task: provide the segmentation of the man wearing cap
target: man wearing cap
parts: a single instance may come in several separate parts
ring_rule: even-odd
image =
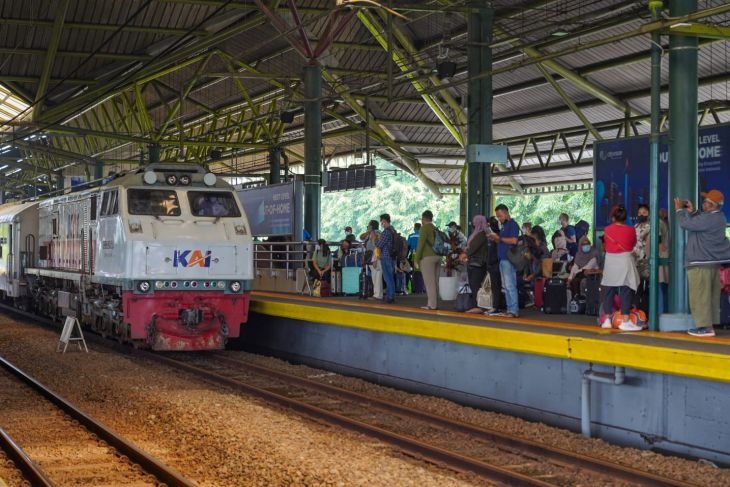
[[[452,221],[453,222],[448,223],[447,228],[448,233],[451,240],[452,246],[455,242],[457,248],[462,250],[466,249],[467,243],[467,239],[465,235],[461,232],[459,226],[456,222]]]
[[[347,225],[344,229],[345,233],[345,237],[344,240],[347,240],[350,244],[350,245],[355,242],[356,242],[356,238],[352,232],[352,227]]]
[[[692,201],[674,198],[675,209],[679,226],[687,231],[687,241],[685,249],[685,264],[687,271],[689,300],[690,308],[696,327],[687,331],[691,336],[714,337],[713,323],[719,323],[720,301],[720,283],[719,274],[720,264],[730,262],[730,242],[725,235],[726,219],[722,211],[725,196],[718,190],[714,189],[702,194],[702,211],[695,212]]]

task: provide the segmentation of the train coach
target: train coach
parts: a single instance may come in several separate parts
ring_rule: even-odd
[[[238,337],[241,325],[247,321],[250,291],[253,280],[253,246],[248,221],[231,186],[200,166],[179,164],[167,165],[158,163],[123,174],[100,187],[38,201],[0,206],[0,295],[21,308],[56,318],[73,312],[85,327],[137,346],[159,350],[204,350],[224,348],[228,338]]]

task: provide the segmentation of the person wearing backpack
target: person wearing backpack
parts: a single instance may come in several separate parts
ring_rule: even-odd
[[[396,237],[395,232],[391,224],[391,219],[388,213],[380,215],[380,222],[383,229],[375,245],[380,249],[380,266],[383,277],[386,286],[384,300],[389,304],[394,303],[395,293],[395,279],[394,252],[396,245]]]
[[[432,310],[436,310],[438,305],[438,281],[442,257],[436,254],[433,248],[436,240],[436,229],[433,223],[433,213],[429,210],[422,212],[422,225],[419,234],[418,244],[414,256],[414,264],[416,268],[420,268],[423,275],[424,282],[428,299],[426,306],[422,306],[422,309]]]

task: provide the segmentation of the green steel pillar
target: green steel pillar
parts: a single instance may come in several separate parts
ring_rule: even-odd
[[[470,12],[468,20],[468,68],[470,80],[468,84],[468,145],[492,143],[492,77],[476,77],[492,68],[492,51],[489,45],[492,41],[493,21],[493,9],[488,2],[482,1]],[[480,214],[488,216],[491,212],[491,165],[468,160],[467,156],[468,177],[467,182],[467,220],[467,225],[471,222],[474,215]]]
[[[152,144],[148,146],[149,156],[149,162],[150,164],[159,162],[160,158],[161,148],[159,144]]]
[[[270,172],[269,180],[269,184],[279,184],[281,181],[280,160],[281,158],[281,149],[278,145],[274,147],[270,148],[269,152]]]
[[[64,192],[65,186],[65,179],[64,175],[62,171],[59,171],[56,176],[56,180],[55,189],[56,192],[61,194]],[[52,190],[54,189],[52,188],[48,188]]]
[[[318,239],[320,232],[321,178],[321,142],[322,138],[321,125],[321,101],[322,81],[321,66],[310,64],[305,67],[304,78],[304,90],[305,94],[304,111],[304,150],[305,154],[304,169],[304,227],[310,234],[313,240]]]
[[[678,197],[691,200],[696,203],[698,195],[697,181],[698,163],[698,131],[697,122],[698,100],[697,92],[698,88],[698,37],[671,34],[670,29],[669,78],[669,161],[670,233],[671,237],[670,260],[669,309],[670,314],[685,314],[689,312],[687,292],[686,271],[684,267],[685,232],[678,227],[673,205],[673,198]],[[697,11],[697,0],[669,0],[669,16],[681,16]]]
[[[650,245],[649,267],[650,271],[649,280],[652,284],[649,288],[649,326],[652,331],[656,331],[659,325],[658,292],[659,294],[658,277],[659,213],[659,194],[658,190],[659,170],[659,151],[661,104],[661,48],[659,31],[654,31],[652,35],[651,58],[651,122],[650,145]],[[649,7],[654,21],[659,20],[663,4],[661,0],[649,0]]]
[[[0,204],[1,204],[5,203],[5,199],[6,179],[4,173],[0,173]]]

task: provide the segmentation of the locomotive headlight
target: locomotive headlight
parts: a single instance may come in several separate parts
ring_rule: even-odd
[[[165,282],[163,281],[156,281],[155,284],[155,288],[158,289],[163,289],[165,286]]]
[[[143,293],[146,293],[150,291],[151,286],[149,281],[140,281],[137,286],[138,290]]]
[[[173,186],[177,184],[178,180],[177,176],[173,174],[167,174],[165,178],[167,184]]]
[[[203,178],[203,181],[205,185],[210,187],[215,185],[217,179],[214,173],[206,173]]]
[[[224,281],[220,281],[217,284],[217,286],[219,289],[223,289],[225,287],[225,283]]]
[[[184,186],[187,186],[191,184],[191,178],[189,175],[183,174],[185,175],[181,175],[179,179],[179,183]]]
[[[146,171],[144,174],[143,179],[146,184],[151,185],[157,183],[158,179],[157,173],[153,171]]]
[[[233,281],[230,285],[230,290],[233,292],[239,292],[241,289],[241,283],[237,281]]]

